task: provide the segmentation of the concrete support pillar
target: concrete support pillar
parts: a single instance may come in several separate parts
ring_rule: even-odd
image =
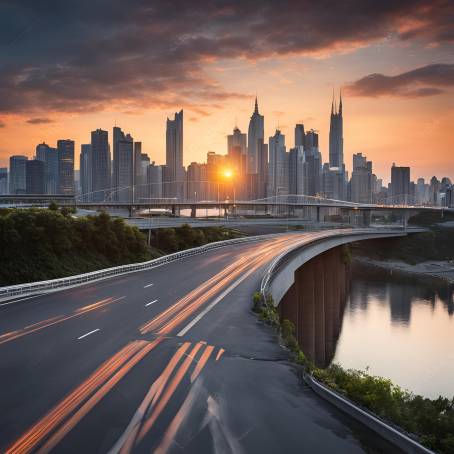
[[[325,272],[324,260],[323,255],[315,258],[313,266],[314,270],[314,288],[315,310],[315,355],[314,357],[317,364],[324,365],[326,360],[325,349],[326,338],[325,327],[325,303],[324,294],[325,286],[324,288]]]
[[[309,262],[301,268],[296,285],[299,309],[298,313],[300,332],[298,340],[302,349],[309,358],[315,358],[315,279],[314,268],[312,264]]]
[[[369,227],[371,223],[371,210],[369,209],[365,209],[362,213],[362,227]]]
[[[196,218],[196,205],[192,205],[191,208],[191,218]]]
[[[320,221],[320,212],[321,208],[322,207],[318,206],[316,208],[316,222],[319,223]]]

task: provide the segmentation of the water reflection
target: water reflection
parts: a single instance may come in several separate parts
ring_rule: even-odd
[[[438,279],[412,276],[383,270],[361,264],[353,264],[351,271],[350,289],[347,295],[340,335],[337,341],[333,361],[349,368],[363,369],[368,368],[372,374],[388,377],[403,387],[416,393],[432,397],[436,397],[441,394],[449,397],[454,395],[454,319],[454,286]]]

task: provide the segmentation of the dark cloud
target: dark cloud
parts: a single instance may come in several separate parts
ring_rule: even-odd
[[[132,111],[148,107],[173,108],[177,106],[210,109],[221,106],[224,100],[244,96],[244,93],[228,93],[207,74],[206,63],[219,59],[245,58],[251,60],[280,55],[311,55],[352,48],[392,35],[402,40],[421,39],[426,43],[437,44],[454,40],[452,26],[453,4],[449,1],[402,0],[398,1],[354,0],[344,2],[297,0],[193,1],[99,0],[95,2],[80,0],[2,0],[0,8],[0,16],[8,18],[0,29],[0,113],[36,113],[40,110],[79,112],[102,110],[107,107],[121,111]]]
[[[454,87],[454,64],[434,64],[422,67],[394,76],[388,76],[381,74],[370,74],[354,82],[346,87],[346,91],[351,95],[356,96],[375,97],[385,95],[405,97],[420,97],[431,96],[443,93],[445,88]]]
[[[33,118],[26,120],[27,121],[25,122],[33,125],[46,124],[53,123],[54,121],[54,120],[47,118]]]

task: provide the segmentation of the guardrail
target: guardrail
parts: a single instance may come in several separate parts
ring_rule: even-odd
[[[111,277],[117,275],[150,269],[178,260],[207,252],[216,249],[233,245],[262,241],[282,234],[270,234],[239,238],[210,243],[206,245],[163,256],[146,262],[124,265],[68,277],[36,282],[27,284],[19,284],[11,286],[0,287],[0,300],[8,299],[17,296],[33,295],[41,292],[46,293],[83,284],[89,282]]]

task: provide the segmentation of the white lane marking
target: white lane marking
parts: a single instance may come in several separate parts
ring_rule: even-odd
[[[144,286],[144,288],[146,288],[150,287],[154,285],[155,284],[151,283],[149,284]]]
[[[180,337],[184,335],[197,323],[212,309],[226,296],[251,274],[256,270],[252,269],[246,273],[232,284],[225,290],[211,303],[187,325],[176,335]]]
[[[77,338],[77,340],[80,340],[90,335],[99,331],[101,330],[98,328],[96,329],[91,331]]]
[[[156,300],[158,299],[154,300],[146,304],[145,303],[145,307],[147,307],[157,302],[159,300]]]

